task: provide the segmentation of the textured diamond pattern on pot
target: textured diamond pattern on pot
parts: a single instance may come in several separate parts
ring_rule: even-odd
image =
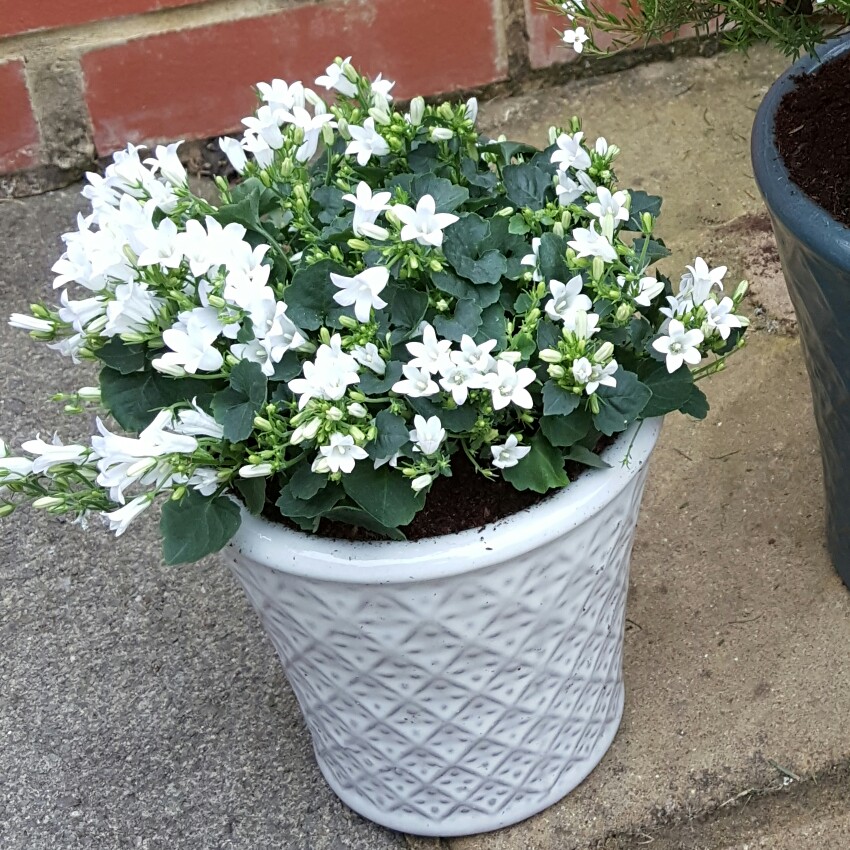
[[[273,570],[237,557],[232,567],[261,615],[307,719],[320,765],[342,796],[355,807],[404,815],[414,831],[421,822],[434,835],[455,816],[509,814],[513,805],[527,809],[561,783],[566,794],[598,760],[598,742],[615,729],[622,707],[621,657],[628,564],[643,474],[613,499],[602,520],[589,522],[523,557],[469,573],[438,580],[374,586],[313,580]]]

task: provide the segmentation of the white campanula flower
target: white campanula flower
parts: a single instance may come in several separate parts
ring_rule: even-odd
[[[273,375],[275,370],[275,363],[273,347],[269,340],[256,338],[245,343],[238,343],[230,346],[230,351],[237,359],[257,363],[261,368],[263,374],[269,377]]]
[[[401,232],[401,241],[408,241],[416,240],[421,245],[440,247],[443,241],[443,230],[458,220],[458,216],[447,213],[435,213],[436,207],[435,199],[429,194],[425,194],[418,202],[415,210],[406,205],[397,204],[392,207],[392,211],[404,225]]]
[[[604,365],[584,357],[575,360],[570,368],[576,384],[583,386],[588,396],[596,392],[600,385],[614,387],[617,383],[614,375],[619,367],[615,359]]]
[[[615,221],[621,221],[625,222],[629,220],[630,214],[626,206],[629,197],[627,192],[619,191],[612,193],[604,185],[596,188],[597,201],[587,204],[587,212],[599,219],[609,216]]]
[[[105,170],[105,176],[108,181],[119,190],[143,199],[148,193],[147,188],[156,181],[151,171],[145,167],[140,158],[140,153],[146,149],[144,145],[137,146],[129,143],[126,148],[113,153],[113,162]]]
[[[557,150],[552,153],[550,161],[562,170],[573,168],[580,171],[585,171],[591,167],[590,155],[582,145],[583,133],[577,132],[571,135],[564,133],[560,134],[556,140]]]
[[[543,275],[539,268],[539,253],[541,242],[539,237],[532,238],[532,253],[524,256],[521,260],[521,264],[533,267],[533,281],[538,282],[543,280]]]
[[[275,302],[274,311],[271,321],[268,325],[259,325],[260,331],[256,331],[258,325],[254,325],[256,333],[270,344],[274,362],[279,362],[287,351],[299,349],[306,344],[307,340],[287,315],[285,302]]]
[[[265,140],[262,136],[255,132],[248,131],[243,135],[242,146],[246,151],[252,154],[260,168],[268,168],[274,161],[274,150]]]
[[[160,265],[166,268],[173,269],[179,267],[183,259],[178,238],[178,230],[176,225],[170,218],[164,218],[157,228],[138,236],[145,246],[138,259],[138,266],[143,267],[153,265]]]
[[[223,329],[215,310],[209,307],[202,307],[180,314],[180,322],[163,332],[163,341],[170,350],[154,360],[151,364],[160,371],[167,371],[167,367],[180,367],[190,374],[194,374],[199,371],[208,372],[217,372],[223,364],[223,356],[213,345]]]
[[[581,197],[585,190],[580,183],[573,179],[567,171],[563,170],[559,170],[557,174],[557,183],[555,187],[556,194],[560,205],[564,206],[568,205]]]
[[[438,416],[432,416],[427,419],[417,413],[414,417],[414,429],[409,432],[410,441],[414,443],[414,452],[420,452],[426,456],[430,456],[436,453],[446,436],[446,432]]]
[[[304,107],[296,106],[290,111],[281,113],[281,119],[296,126],[302,130],[304,135],[304,141],[296,152],[296,159],[303,163],[309,161],[317,151],[319,139],[325,125],[335,128],[336,124],[331,113],[317,111],[312,116]]]
[[[176,235],[175,246],[179,254],[188,261],[191,273],[196,277],[201,277],[214,265],[220,250],[209,236],[203,224],[199,221],[191,219],[186,222],[184,231]]]
[[[430,372],[407,363],[403,365],[402,370],[404,378],[392,385],[392,392],[412,398],[431,396],[439,392],[439,388],[436,382],[432,380]]]
[[[207,467],[198,467],[194,471],[190,478],[186,482],[186,486],[190,487],[197,491],[202,495],[207,497],[211,496],[218,490],[221,483],[218,476],[218,470]]]
[[[650,307],[653,300],[664,291],[664,284],[653,277],[649,276],[644,276],[637,282],[637,293],[634,297],[635,303],[641,306]]]
[[[109,512],[102,512],[102,516],[109,526],[109,530],[115,532],[116,537],[121,536],[127,529],[132,522],[152,504],[153,496],[146,494],[138,496],[122,507],[116,510]]]
[[[9,318],[8,323],[11,327],[32,332],[39,332],[48,333],[53,331],[54,326],[51,321],[33,316],[28,314],[14,313]]]
[[[218,141],[220,148],[227,158],[231,165],[238,174],[244,174],[247,167],[247,159],[243,145],[240,141],[231,137],[221,137]]]
[[[422,369],[430,374],[438,373],[452,362],[450,354],[452,345],[451,340],[438,340],[434,327],[424,322],[421,328],[422,342],[410,342],[406,344],[406,349],[414,356],[409,362],[410,366]]]
[[[390,92],[395,86],[396,82],[384,79],[380,72],[377,77],[371,84],[373,99],[372,105],[386,110],[393,97]]]
[[[375,129],[375,120],[371,117],[365,119],[362,128],[352,124],[348,129],[352,139],[348,144],[345,151],[346,155],[355,155],[359,166],[366,166],[373,156],[381,157],[387,155],[390,151],[388,143]]]
[[[102,332],[105,337],[129,333],[145,333],[155,322],[159,311],[164,301],[151,293],[146,283],[128,283],[115,286],[114,299],[106,305],[107,323]]]
[[[334,273],[330,273],[331,282],[341,291],[335,293],[333,297],[334,301],[344,307],[353,306],[355,316],[360,323],[369,323],[372,308],[379,310],[387,306],[387,302],[379,297],[380,292],[386,287],[389,279],[389,269],[382,266],[376,266],[367,268],[353,277],[348,277]]]
[[[52,443],[47,443],[39,438],[22,443],[22,449],[26,452],[36,456],[32,466],[32,471],[37,474],[41,474],[54,466],[68,463],[78,465],[84,463],[91,453],[91,449],[86,446],[74,444],[63,445],[58,436],[54,436]]]
[[[735,306],[733,300],[726,295],[719,303],[709,297],[702,305],[708,313],[704,328],[709,332],[705,335],[716,333],[724,340],[728,339],[733,329],[744,327],[747,320],[734,313]]]
[[[463,334],[460,343],[460,350],[451,353],[451,358],[453,363],[467,367],[479,373],[484,374],[492,371],[495,367],[495,360],[490,352],[497,346],[497,340],[491,339],[478,344],[467,334]]]
[[[470,365],[463,363],[450,362],[441,368],[441,377],[439,384],[444,390],[451,393],[456,404],[461,405],[465,403],[468,397],[469,390],[481,388],[485,386],[484,375]]]
[[[519,407],[526,409],[531,409],[533,405],[532,397],[526,387],[536,380],[535,372],[529,368],[522,368],[517,370],[513,364],[500,358],[496,364],[496,372],[487,376],[487,388],[491,390],[494,410],[500,410],[512,403]]]
[[[698,346],[705,340],[702,331],[695,329],[685,331],[683,323],[676,319],[670,319],[667,335],[663,335],[653,341],[652,346],[658,352],[666,355],[666,366],[669,374],[680,368],[684,362],[693,365],[698,364],[703,358]]]
[[[361,230],[362,224],[374,224],[379,214],[389,208],[388,203],[392,196],[390,192],[383,192],[373,193],[366,181],[359,181],[355,194],[345,194],[342,199],[355,205],[352,229],[355,235],[366,235]]]
[[[367,453],[362,447],[356,445],[352,436],[338,433],[331,433],[329,445],[319,447],[320,454],[314,461],[311,467],[313,471],[322,473],[326,472],[347,474],[353,471],[355,462],[369,457]]]
[[[326,68],[325,74],[317,77],[315,81],[316,85],[322,86],[328,90],[334,90],[347,97],[357,97],[357,88],[348,78],[345,73],[346,67],[350,65],[350,56],[338,63],[333,63]]]
[[[380,355],[378,348],[374,343],[367,343],[365,346],[357,345],[353,347],[351,354],[360,365],[364,366],[380,376],[384,375],[386,371],[386,363]]]
[[[493,459],[493,465],[498,468],[503,469],[515,466],[531,451],[530,447],[520,446],[516,435],[509,435],[504,444],[490,446]]]
[[[563,42],[568,46],[572,47],[577,54],[582,54],[584,47],[584,43],[588,41],[589,37],[586,32],[584,26],[579,26],[572,30],[566,30],[563,35]]]
[[[668,306],[659,308],[661,313],[670,319],[676,318],[680,319],[684,317],[696,307],[690,297],[680,294],[680,296],[667,296],[666,300]]]
[[[79,352],[84,346],[85,342],[83,334],[79,333],[72,336],[57,341],[48,345],[50,349],[55,350],[62,356],[71,358],[72,362],[76,364],[80,362]]]
[[[329,345],[322,344],[317,351],[314,362],[306,361],[303,365],[303,378],[296,378],[289,381],[288,386],[293,393],[299,396],[299,409],[303,409],[311,398],[315,398],[336,401],[344,396],[348,386],[359,382],[359,377],[356,359],[341,350],[341,339],[338,333],[331,338]]]
[[[85,176],[88,185],[83,187],[81,194],[91,202],[93,210],[97,213],[103,209],[117,206],[122,196],[121,190],[116,186],[115,181],[97,173],[91,172],[86,172]]]
[[[593,313],[589,313],[583,310],[575,310],[566,312],[562,318],[564,329],[569,330],[578,340],[588,340],[599,331],[599,327],[600,315]]]
[[[34,461],[28,458],[22,457],[13,457],[5,453],[7,450],[3,443],[3,452],[0,456],[0,481],[12,481],[18,479],[25,478],[33,473],[33,469]]]
[[[175,433],[194,437],[207,436],[216,439],[223,439],[223,427],[212,417],[198,406],[196,398],[191,401],[191,407],[177,411],[175,422],[172,425],[172,429]]]
[[[545,304],[545,311],[553,321],[568,321],[570,313],[579,310],[587,312],[592,308],[592,300],[581,292],[583,285],[581,275],[576,275],[566,284],[560,281],[553,279],[549,281],[549,288],[553,298]]]
[[[152,172],[157,173],[169,183],[175,186],[185,186],[187,182],[187,173],[178,156],[177,149],[183,144],[183,140],[167,145],[158,145],[155,150],[155,155],[145,160],[146,164],[152,166]]]
[[[257,88],[262,100],[274,111],[288,111],[296,106],[305,107],[305,90],[302,83],[298,82],[289,85],[283,80],[275,78],[270,84],[263,82],[257,83]]]
[[[572,232],[573,239],[568,242],[569,247],[574,249],[578,258],[587,257],[600,257],[603,261],[611,263],[617,260],[617,251],[606,237],[596,231],[596,222],[592,221],[589,228],[575,228]]]
[[[277,150],[283,147],[284,139],[281,131],[282,113],[274,110],[267,104],[258,109],[255,115],[245,117],[242,122],[254,135],[262,139],[270,149]]]
[[[687,266],[688,270],[681,278],[680,287],[680,295],[688,295],[695,305],[700,305],[707,299],[714,289],[722,291],[722,281],[726,274],[727,266],[721,266],[711,270],[702,258],[697,257],[693,266]]]
[[[464,112],[465,118],[473,124],[475,124],[478,118],[479,106],[477,98],[471,97],[466,102]]]

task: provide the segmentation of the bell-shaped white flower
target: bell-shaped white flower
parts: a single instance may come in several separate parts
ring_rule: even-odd
[[[52,444],[38,438],[24,442],[21,447],[26,452],[36,456],[32,466],[32,471],[37,474],[47,471],[54,466],[68,463],[76,465],[84,463],[91,453],[91,449],[86,446],[73,444],[63,445],[58,437],[54,437]]]
[[[579,26],[572,30],[566,30],[563,35],[562,40],[568,46],[572,47],[577,54],[582,54],[585,42],[590,39],[583,26]]]
[[[153,498],[152,496],[145,494],[137,497],[120,508],[110,512],[102,512],[102,516],[109,526],[109,530],[115,532],[116,537],[121,536],[127,529],[132,522],[152,504]]]
[[[577,132],[571,135],[564,133],[560,134],[556,140],[557,150],[552,153],[550,161],[562,170],[573,168],[580,171],[585,171],[591,167],[590,155],[582,145],[583,133]]]
[[[434,329],[429,323],[423,323],[421,328],[422,336],[422,342],[415,341],[407,343],[406,348],[413,356],[408,365],[424,370],[431,375],[440,372],[451,364],[451,358],[450,354],[452,345],[451,340],[439,340]]]
[[[420,452],[426,456],[430,456],[436,453],[446,436],[446,432],[438,416],[432,416],[427,419],[417,413],[414,417],[414,429],[409,432],[410,441],[414,443],[414,451]]]
[[[573,239],[568,242],[569,247],[574,249],[578,258],[587,257],[600,257],[604,262],[612,263],[617,260],[617,251],[606,237],[596,231],[596,222],[592,221],[589,228],[575,228],[572,232]]]
[[[158,145],[155,150],[155,155],[145,160],[146,164],[151,165],[154,173],[158,172],[160,176],[174,186],[185,186],[187,182],[187,173],[178,156],[177,149],[183,144],[183,140],[167,145]]]
[[[342,199],[355,205],[352,230],[357,235],[364,235],[360,228],[364,224],[374,224],[379,214],[389,208],[388,202],[391,198],[391,192],[383,192],[373,193],[366,181],[359,181],[355,194],[345,194]]]
[[[329,444],[319,447],[320,456],[314,461],[312,467],[314,471],[324,471],[325,466],[332,473],[341,472],[345,475],[353,471],[356,461],[367,458],[369,454],[361,447],[356,445],[354,439],[351,435],[343,435],[339,433],[332,433],[330,437]]]
[[[367,268],[353,277],[348,277],[334,273],[330,273],[331,282],[341,291],[334,293],[334,301],[344,307],[353,306],[355,316],[358,321],[365,324],[370,321],[372,308],[379,310],[387,306],[387,302],[379,297],[380,292],[386,287],[389,279],[389,269],[383,266],[376,266]]]
[[[357,97],[357,88],[347,77],[345,71],[350,64],[351,57],[350,56],[338,63],[333,63],[327,67],[324,75],[317,77],[315,81],[316,85],[322,86],[328,90],[334,90],[347,97]]]
[[[435,199],[429,193],[420,198],[415,210],[408,206],[399,204],[392,207],[392,211],[404,225],[400,235],[402,241],[411,241],[415,240],[422,245],[440,247],[443,242],[443,230],[458,221],[458,216],[447,213],[436,213],[436,206]]]
[[[380,355],[378,348],[374,343],[367,343],[365,346],[357,345],[352,348],[351,354],[360,365],[364,366],[380,376],[384,375],[386,371],[386,363]]]
[[[388,143],[375,129],[375,120],[371,117],[367,117],[364,122],[362,128],[355,125],[348,126],[351,139],[346,148],[345,155],[355,155],[359,166],[366,166],[373,156],[381,157],[387,155],[390,151]]]
[[[704,334],[699,329],[686,330],[682,322],[673,318],[669,323],[667,335],[663,335],[653,341],[652,346],[658,352],[666,355],[665,360],[668,372],[672,373],[681,367],[685,362],[692,365],[696,365],[703,359],[699,347],[704,341]]]
[[[702,257],[697,257],[692,266],[687,266],[688,270],[681,278],[679,295],[688,295],[695,305],[701,305],[715,289],[722,291],[722,281],[726,274],[728,268],[724,265],[711,270]]]
[[[535,381],[536,374],[531,368],[522,368],[517,370],[513,364],[500,358],[496,364],[496,371],[487,376],[487,388],[491,390],[494,410],[500,410],[512,403],[519,407],[526,409],[531,409],[533,405],[532,397],[526,387]]]
[[[504,444],[490,446],[493,459],[493,465],[498,468],[502,469],[509,468],[514,466],[531,451],[530,447],[518,445],[518,438],[514,435],[509,435]]]
[[[412,398],[425,397],[439,393],[439,388],[436,382],[432,380],[430,372],[416,367],[409,363],[402,366],[403,378],[392,386],[392,391],[398,394]]]
[[[583,281],[580,275],[576,275],[566,284],[553,278],[549,283],[549,288],[553,297],[545,304],[545,309],[549,317],[554,321],[569,321],[569,314],[579,310],[587,312],[592,308],[592,301],[588,296],[582,293]]]

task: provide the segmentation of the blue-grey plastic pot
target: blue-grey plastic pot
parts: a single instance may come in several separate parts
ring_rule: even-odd
[[[823,45],[816,58],[806,56],[783,74],[770,89],[756,116],[752,138],[752,155],[755,178],[770,213],[788,290],[796,312],[800,336],[812,389],[814,410],[820,438],[825,479],[827,540],[831,558],[844,583],[850,587],[850,228],[842,225],[793,183],[777,149],[774,134],[776,113],[783,95],[796,87],[796,79],[850,51],[850,38],[842,37]],[[850,97],[850,93],[836,91],[836,99]],[[848,140],[836,140],[836,144],[846,144]]]

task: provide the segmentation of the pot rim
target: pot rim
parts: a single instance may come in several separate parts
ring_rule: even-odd
[[[816,57],[806,56],[797,61],[776,80],[767,93],[757,112],[752,133],[751,152],[756,182],[772,216],[780,222],[811,249],[839,267],[850,267],[850,229],[837,220],[793,182],[775,143],[775,116],[783,96],[795,88],[795,77],[810,74],[823,65],[850,51],[850,36],[841,36],[828,42],[820,47]]]
[[[480,528],[423,540],[357,542],[321,537],[294,530],[242,511],[242,524],[226,550],[230,557],[244,557],[269,568],[315,580],[359,584],[396,584],[430,580],[472,571],[505,561],[535,549],[567,533],[602,511],[644,468],[659,436],[664,417],[659,417],[631,424],[601,456],[613,466],[586,471],[577,480],[539,504]]]

